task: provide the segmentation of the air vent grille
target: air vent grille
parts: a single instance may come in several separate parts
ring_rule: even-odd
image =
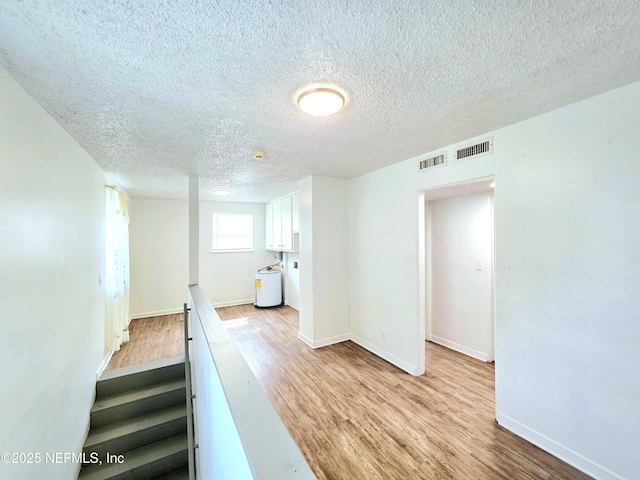
[[[422,160],[419,163],[419,171],[423,171],[430,168],[446,164],[446,154],[444,153],[439,155]]]
[[[493,139],[489,139],[482,142],[459,149],[456,152],[456,161],[468,160],[468,159],[491,154],[493,153]]]

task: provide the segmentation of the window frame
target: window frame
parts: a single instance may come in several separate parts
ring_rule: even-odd
[[[230,253],[253,252],[255,251],[255,238],[254,240],[255,231],[254,212],[223,211],[211,210],[211,234],[210,253]],[[227,215],[246,216],[251,218],[251,233],[250,235],[251,247],[247,248],[215,248],[217,239],[219,239],[218,228],[219,224],[218,219],[218,215]]]

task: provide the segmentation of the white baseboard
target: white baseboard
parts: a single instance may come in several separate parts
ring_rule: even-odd
[[[114,339],[113,337],[111,348],[110,346],[110,351],[115,352],[120,350],[121,344],[116,336]]]
[[[489,358],[488,354],[475,350],[437,336],[431,335],[430,341],[441,345],[464,354],[485,362],[487,362]]]
[[[345,334],[343,334],[314,341],[313,344],[313,348],[319,348],[346,341],[350,340],[351,336],[350,332]]]
[[[313,341],[307,337],[301,332],[298,332],[298,338],[304,342],[312,348],[314,348],[313,345]]]
[[[573,466],[579,470],[599,480],[625,480],[625,477],[620,476],[604,467],[597,464],[540,433],[501,413],[496,413],[496,419],[498,424],[510,431],[558,458]]]
[[[232,306],[242,305],[255,303],[255,298],[252,298],[248,299],[229,301],[211,303],[214,308],[218,308]]]
[[[343,334],[336,336],[313,341],[300,332],[298,332],[298,338],[303,341],[313,349],[320,348],[334,344],[343,342],[349,340],[351,336],[350,333]]]
[[[300,339],[312,348],[318,348],[332,344],[350,340],[410,374],[416,376],[422,374],[414,366],[400,359],[372,344],[365,340],[358,337],[352,333],[337,336],[316,341],[312,340],[300,332],[298,332],[298,338]]]
[[[359,345],[408,373],[415,376],[421,375],[421,372],[413,365],[400,359],[371,343],[351,333],[351,341]]]
[[[130,316],[129,322],[134,319],[146,318],[167,315],[175,314],[179,314],[183,313],[183,307],[179,308],[153,311],[135,314]],[[245,299],[229,301],[216,302],[212,302],[212,306],[215,308],[248,304],[252,304],[255,302],[255,298],[251,298],[249,299]]]
[[[299,312],[299,306],[297,305],[291,304],[285,301],[285,305],[289,306]]]
[[[183,307],[172,309],[154,311],[141,313],[130,316],[129,322],[134,319],[146,318],[174,314],[183,313]]]
[[[113,350],[109,350],[109,351],[101,363],[96,373],[96,381],[97,381],[105,370],[115,351]],[[94,394],[95,396],[95,391]]]

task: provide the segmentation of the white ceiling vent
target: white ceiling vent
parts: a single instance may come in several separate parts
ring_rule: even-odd
[[[442,154],[419,161],[419,171],[423,171],[438,166],[442,166],[446,164],[446,153],[442,153]]]
[[[455,161],[457,162],[471,159],[486,155],[489,155],[493,153],[493,139],[492,137],[484,141],[456,150],[456,157]]]

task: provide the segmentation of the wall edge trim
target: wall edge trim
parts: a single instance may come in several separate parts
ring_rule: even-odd
[[[343,342],[351,339],[351,334],[349,333],[339,335],[318,340],[312,340],[299,331],[297,337],[309,346],[314,349],[320,348],[334,344]]]
[[[596,463],[544,435],[508,416],[504,414],[497,412],[495,417],[498,424],[510,431],[581,471],[599,480],[628,480],[623,477]]]
[[[313,348],[313,341],[307,337],[301,332],[298,332],[298,333],[297,337],[310,347]]]
[[[254,304],[255,302],[255,298],[250,298],[248,299],[237,300],[218,302],[212,303],[213,307],[216,308],[241,305],[250,304]]]
[[[349,333],[339,335],[335,336],[313,341],[313,348],[319,348],[342,342],[347,341],[351,339],[351,334]]]
[[[174,314],[183,313],[183,307],[178,308],[162,310],[147,312],[140,313],[130,316],[130,321],[135,319],[146,318],[150,317],[167,315]]]
[[[488,354],[483,353],[474,349],[458,344],[454,342],[435,335],[431,335],[430,341],[448,348],[471,357],[482,361],[487,362],[489,357]]]
[[[361,338],[352,333],[350,339],[355,343],[404,371],[414,376],[420,376],[422,374],[416,366],[409,363],[396,357],[392,354]]]
[[[285,300],[285,305],[289,306],[299,312],[300,308],[299,310],[299,305],[295,305],[287,302]]]
[[[146,318],[166,315],[183,313],[183,308],[181,307],[179,308],[162,310],[139,313],[131,316],[129,321],[136,319]],[[213,308],[217,308],[249,304],[255,303],[255,298],[249,298],[247,299],[243,299],[212,303]]]
[[[96,372],[96,382],[100,377],[105,370],[112,357],[116,350],[110,349],[107,353],[103,359]],[[95,395],[95,387],[94,389],[94,397]],[[92,403],[93,405],[93,401],[92,399]]]

